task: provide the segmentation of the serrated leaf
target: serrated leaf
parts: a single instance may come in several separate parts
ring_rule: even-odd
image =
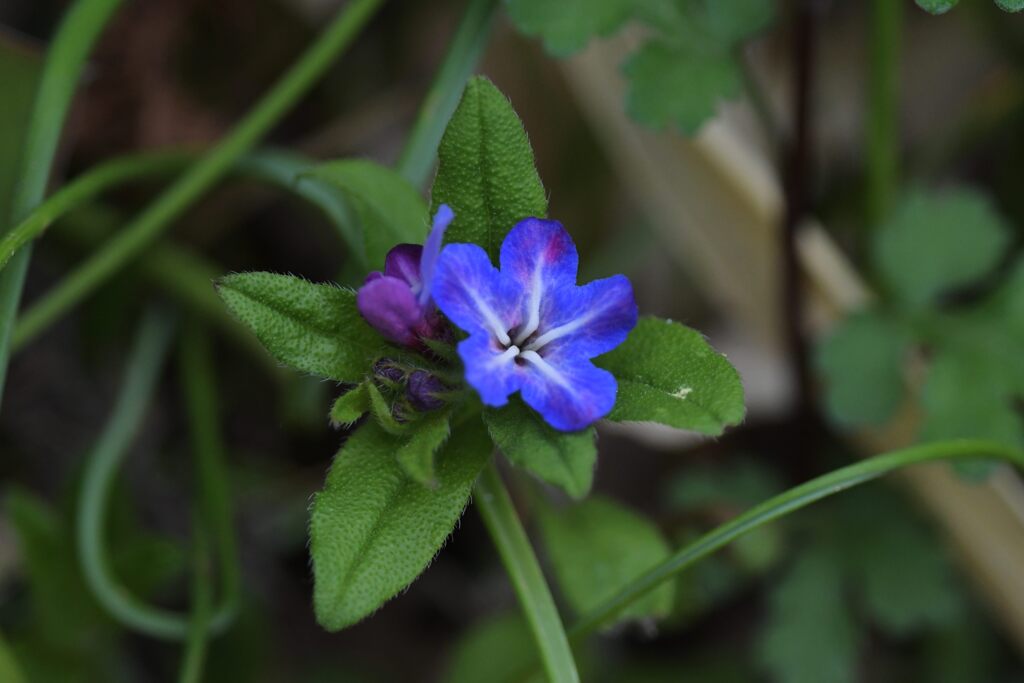
[[[499,409],[487,408],[482,415],[493,442],[511,463],[525,469],[542,480],[560,487],[575,499],[586,495],[591,488],[596,457],[595,430],[591,428],[573,433],[560,432],[552,428],[534,411],[528,408],[517,395],[511,399],[508,405]]]
[[[658,529],[647,519],[609,499],[591,497],[580,503],[556,511],[546,506],[540,507],[539,521],[545,546],[561,590],[571,607],[579,614],[587,613],[615,595],[648,570],[669,556],[670,548]],[[633,603],[616,616],[616,620],[627,620],[666,616],[671,610],[674,598],[674,583],[666,582],[656,589]]]
[[[595,360],[595,364],[612,372],[618,380],[618,393],[615,405],[608,419],[616,421],[651,421],[711,435],[719,435],[726,427],[741,422],[745,413],[743,389],[737,372],[723,356],[712,349],[699,333],[680,324],[651,317],[643,317],[621,346]]]
[[[988,199],[976,191],[962,188],[943,192],[912,191],[902,200],[890,217],[878,230],[874,245],[874,254],[876,266],[890,293],[897,301],[912,308],[923,308],[934,303],[939,295],[971,283],[990,272],[1000,259],[1008,242],[1009,232],[1002,218]]]
[[[685,134],[693,135],[714,115],[720,102],[738,96],[742,89],[742,76],[729,52],[697,52],[661,41],[650,41],[630,57],[624,65],[624,72],[629,80],[626,102],[627,111],[638,122],[659,130],[674,124]]]
[[[626,101],[627,110],[636,121],[658,129],[673,125],[690,136],[715,114],[720,102],[737,97],[743,90],[742,70],[736,60],[736,45],[764,28],[773,18],[773,4],[768,0],[645,0],[636,7],[637,15],[661,34],[649,41],[634,53],[624,65],[624,72],[629,80]]]
[[[436,411],[422,417],[410,427],[410,433],[395,455],[398,462],[407,475],[420,484],[433,486],[435,482],[435,455],[449,437],[451,429],[450,424],[451,414],[447,411]]]
[[[314,606],[318,622],[332,632],[362,620],[411,583],[424,570],[452,532],[467,503],[473,484],[490,454],[490,442],[480,422],[464,423],[439,454],[436,472],[437,488],[429,489],[409,479],[392,455],[401,443],[400,439],[383,431],[376,423],[366,422],[349,439],[336,456],[323,491],[314,497],[310,529],[310,543],[314,576]]]
[[[828,413],[833,420],[842,426],[882,425],[894,414],[904,397],[903,365],[909,342],[907,332],[898,323],[878,312],[868,311],[850,316],[837,325],[823,340],[816,349],[816,364],[825,381],[825,402]]]
[[[948,11],[957,5],[960,0],[916,0],[916,4],[922,9],[934,15],[941,15]]]
[[[447,127],[438,150],[439,165],[431,193],[432,212],[443,202],[453,209],[455,217],[446,234],[446,242],[466,242],[480,244],[495,261],[501,243],[508,231],[524,217],[545,217],[547,210],[546,195],[535,167],[533,153],[521,122],[506,97],[487,78],[475,77],[467,84],[461,100]]]
[[[593,37],[609,35],[621,26],[629,16],[634,0],[566,0],[555,2],[548,0],[506,0],[508,16],[522,33],[540,37],[549,53],[556,56],[565,57],[583,48]]]
[[[765,28],[773,20],[774,10],[772,0],[638,0],[635,8],[637,16],[659,31],[663,40],[694,50],[715,50],[726,53],[737,44]]]
[[[770,610],[758,647],[758,659],[765,670],[779,683],[849,683],[856,679],[856,658],[859,636],[843,594],[842,576],[833,557],[819,551],[809,550],[799,557],[782,580],[777,582],[770,596]]]
[[[398,243],[423,243],[427,230],[427,206],[415,188],[402,176],[393,170],[368,160],[353,159],[329,162],[316,166],[307,173],[310,177],[329,183],[342,191],[356,213],[361,227],[362,239],[362,261],[372,270],[382,270],[387,252]]]
[[[229,274],[217,282],[218,293],[237,318],[252,330],[275,359],[299,370],[343,382],[356,383],[362,380],[371,361],[386,348],[384,341],[363,319],[357,311],[354,291],[329,284],[315,284],[296,277],[263,272]]]
[[[366,382],[350,389],[336,399],[330,411],[330,421],[337,425],[350,425],[355,422],[370,410],[370,398]]]

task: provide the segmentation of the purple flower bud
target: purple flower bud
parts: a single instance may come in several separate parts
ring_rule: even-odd
[[[403,381],[405,374],[401,368],[394,365],[392,360],[388,359],[381,359],[374,364],[373,373],[375,377],[395,383],[399,383]]]
[[[449,390],[437,377],[423,370],[417,370],[410,375],[407,387],[407,396],[411,405],[421,412],[435,410],[443,406],[446,402],[439,396]]]
[[[400,244],[390,250],[386,257],[384,273],[377,271],[369,274],[357,296],[358,309],[367,322],[386,338],[401,345],[413,347],[419,345],[421,338],[437,338],[445,332],[445,325],[431,299],[433,272],[445,230],[455,216],[446,205],[441,205],[436,212],[432,228],[425,247],[412,244]]]

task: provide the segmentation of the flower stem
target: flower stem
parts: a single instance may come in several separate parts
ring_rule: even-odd
[[[475,67],[489,39],[498,4],[497,0],[469,0],[468,6],[452,40],[449,50],[423,102],[397,165],[397,171],[418,188],[427,181],[444,130],[459,101],[465,84]]]
[[[873,230],[885,217],[893,203],[899,180],[898,114],[900,41],[903,8],[902,3],[889,0],[873,0],[871,4],[869,40],[870,65],[867,122],[866,213],[868,227]]]
[[[20,319],[14,343],[19,344],[35,336],[142,252],[192,203],[228,172],[234,162],[264,136],[327,69],[337,55],[347,48],[384,0],[352,0],[317,40],[233,130],[164,192],[128,226],[99,251],[66,278]]]
[[[475,503],[499,553],[533,634],[544,666],[551,683],[578,683],[579,678],[563,625],[534,553],[492,459],[485,468],[476,485]]]
[[[998,459],[1008,461],[1024,469],[1024,452],[995,442],[978,440],[955,440],[919,445],[882,454],[818,477],[767,500],[699,538],[644,574],[607,601],[580,619],[570,630],[571,640],[577,641],[592,633],[627,606],[692,565],[740,537],[757,528],[817,501],[907,466],[938,460]]]
[[[0,217],[6,225],[8,217],[12,225],[43,199],[64,121],[87,56],[94,42],[122,0],[80,0],[72,5],[59,27],[48,51],[28,121],[19,169],[15,176],[19,179],[12,197],[12,215]],[[0,275],[0,397],[4,388],[13,327],[31,255],[30,250],[24,250]]]

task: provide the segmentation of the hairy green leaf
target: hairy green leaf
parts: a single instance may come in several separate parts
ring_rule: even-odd
[[[368,390],[367,383],[362,383],[350,389],[336,399],[330,411],[330,419],[333,424],[348,426],[355,422],[370,410],[370,396]]]
[[[275,359],[299,370],[340,381],[354,383],[361,382],[371,361],[385,349],[384,341],[361,317],[356,307],[355,292],[329,284],[314,284],[297,277],[261,272],[230,274],[217,281],[217,292],[239,320],[252,330]]]
[[[314,606],[318,622],[332,632],[355,623],[370,614],[413,581],[423,571],[451,533],[467,502],[474,482],[490,454],[490,443],[480,423],[476,421],[462,425],[439,454],[436,470],[437,488],[429,489],[409,479],[392,455],[400,447],[401,439],[387,433],[374,422],[366,422],[349,439],[336,456],[323,491],[314,496],[310,529],[310,543],[314,576]]]
[[[609,419],[616,421],[651,421],[712,435],[719,435],[726,427],[741,422],[745,412],[743,389],[737,372],[725,358],[713,350],[699,333],[680,324],[651,317],[641,319],[624,343],[614,350],[596,359],[596,364],[612,372],[618,380],[618,396]]]
[[[912,308],[923,308],[933,303],[938,296],[951,290],[971,283],[988,273],[998,262],[1008,242],[1009,232],[1002,218],[988,199],[976,191],[963,188],[941,192],[912,191],[902,200],[888,220],[879,228],[874,246],[875,263],[891,294],[895,299]]]
[[[654,524],[638,514],[608,499],[591,497],[582,502],[557,511],[546,506],[540,508],[540,526],[545,546],[561,590],[568,602],[577,613],[587,613],[614,595],[649,569],[670,556],[670,547]],[[666,616],[673,606],[674,583],[666,582],[628,607],[616,618],[623,620]]]
[[[548,425],[540,415],[525,405],[519,397],[513,397],[507,406],[497,409],[489,408],[484,411],[484,421],[495,444],[510,462],[525,469],[542,480],[560,487],[575,499],[586,495],[591,488],[597,453],[595,443],[595,430],[591,428],[573,433],[559,432]]]
[[[1024,9],[1024,0],[995,0],[996,5],[1005,11],[1013,13],[1019,12]]]
[[[451,430],[450,422],[451,416],[450,412],[441,410],[425,415],[410,427],[410,434],[394,455],[402,469],[414,480],[421,484],[431,486],[435,485],[435,456],[449,437]]]
[[[816,351],[816,363],[825,379],[825,401],[829,416],[843,426],[882,425],[894,414],[904,397],[903,364],[909,343],[907,332],[896,322],[876,312],[869,311],[847,317],[821,342]]]
[[[506,0],[509,18],[523,34],[541,37],[548,52],[556,56],[566,56],[583,48],[593,37],[609,35],[621,26],[629,16],[634,0],[564,0],[557,2],[546,0]]]
[[[357,214],[362,231],[363,261],[369,269],[382,270],[387,252],[398,243],[423,243],[427,230],[427,206],[415,188],[402,176],[393,170],[368,160],[353,159],[324,163],[312,169],[307,175],[335,186],[343,192]]]
[[[469,242],[482,245],[495,260],[504,235],[520,220],[527,217],[544,217],[547,211],[546,195],[535,167],[533,153],[521,122],[506,97],[486,78],[476,77],[470,80],[444,134],[438,151],[439,165],[431,193],[433,212],[442,203],[449,204],[456,216],[446,234],[447,242]]]
[[[916,0],[916,4],[921,8],[930,13],[936,15],[941,15],[948,11],[957,5],[960,0]]]
[[[758,648],[758,660],[778,683],[848,683],[855,680],[858,633],[849,610],[843,598],[842,576],[834,559],[827,554],[810,550],[799,557],[784,578],[776,584],[770,598],[770,612]]]
[[[371,382],[366,384],[371,413],[380,427],[390,434],[401,435],[406,432],[406,425],[397,420],[394,403],[386,398],[376,385]]]

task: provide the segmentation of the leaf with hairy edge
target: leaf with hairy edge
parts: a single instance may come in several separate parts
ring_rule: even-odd
[[[362,380],[372,360],[383,352],[386,346],[382,338],[366,324],[356,308],[355,291],[328,284],[315,284],[297,277],[263,272],[226,275],[216,283],[218,293],[237,318],[252,330],[275,359],[299,370],[339,381],[354,383]]]
[[[455,217],[446,234],[446,242],[466,242],[480,244],[495,261],[506,233],[520,220],[527,217],[545,217],[547,210],[547,198],[534,164],[534,156],[522,124],[507,98],[487,78],[475,77],[467,85],[459,105],[447,127],[438,150],[439,164],[431,193],[432,212],[443,202],[453,209]]]
[[[609,499],[591,497],[580,503],[558,511],[542,504],[539,519],[544,543],[562,592],[576,613],[584,614],[596,608],[652,567],[665,560],[670,554],[670,548],[658,529],[649,520]],[[674,595],[674,583],[667,582],[627,607],[618,616],[619,620],[666,616],[671,611]]]
[[[314,609],[320,625],[333,632],[362,620],[411,583],[427,566],[452,532],[467,503],[471,489],[492,448],[482,425],[475,421],[462,425],[439,454],[436,471],[437,488],[426,488],[408,478],[391,454],[400,446],[402,440],[383,431],[376,423],[367,422],[352,435],[335,458],[324,489],[314,497],[310,529],[314,584]]]
[[[633,0],[562,0],[556,3],[549,0],[506,0],[509,17],[522,33],[540,37],[549,53],[556,56],[567,56],[581,49],[595,36],[607,36],[620,27],[628,18],[633,5]]]
[[[370,410],[370,397],[368,391],[367,384],[363,383],[354,387],[337,398],[330,411],[330,420],[334,425],[350,426]]]
[[[401,435],[405,433],[407,425],[400,423],[396,417],[393,403],[383,395],[379,388],[371,382],[366,384],[369,401],[370,411],[380,427],[392,435]]]
[[[738,374],[725,357],[713,350],[699,333],[680,324],[651,317],[643,317],[622,345],[595,360],[596,364],[612,372],[618,380],[618,393],[616,403],[608,419],[615,421],[651,421],[711,435],[721,434],[726,427],[740,423],[745,413],[743,389]]]
[[[436,411],[422,417],[410,427],[411,434],[398,450],[395,457],[402,468],[411,478],[421,484],[433,487],[435,483],[435,456],[449,437],[451,431],[450,420],[451,416],[448,411]]]
[[[523,468],[542,480],[560,487],[575,499],[586,495],[591,488],[596,457],[595,431],[592,427],[578,432],[570,433],[559,432],[544,422],[542,417],[527,407],[518,396],[511,398],[509,404],[499,409],[488,408],[484,412],[484,421],[495,444],[512,464]]]
[[[423,243],[427,232],[427,206],[415,188],[397,172],[371,161],[357,159],[328,162],[311,169],[307,175],[328,183],[340,189],[352,205],[361,226],[364,263],[371,269],[382,270],[387,252],[398,243]]]

